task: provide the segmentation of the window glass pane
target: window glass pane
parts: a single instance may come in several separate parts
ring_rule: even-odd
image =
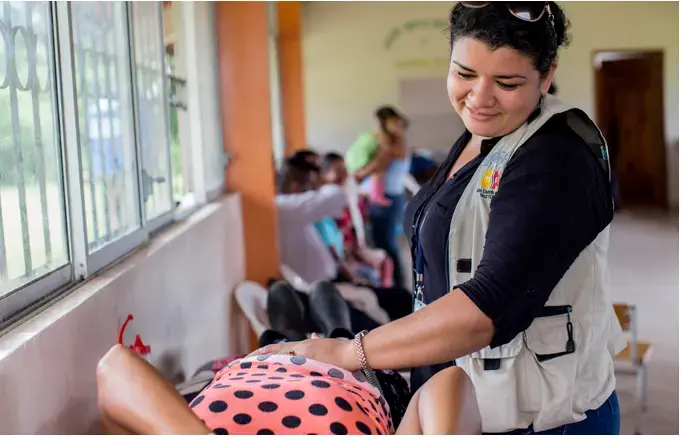
[[[168,88],[168,92],[170,100],[169,107],[169,129],[171,161],[172,182],[173,186],[172,192],[174,201],[179,203],[187,192],[185,182],[185,174],[182,168],[187,166],[183,157],[187,155],[182,149],[180,139],[180,111],[186,112],[186,105],[180,100],[179,95],[184,88],[184,80],[176,76],[176,65],[173,44],[166,44],[166,62],[169,75]]]
[[[187,105],[186,74],[186,51],[185,47],[183,11],[184,5],[180,2],[163,2],[163,37],[166,56],[166,67],[168,76],[169,118],[170,153],[173,190],[173,199],[176,204],[180,204],[185,196],[192,191],[192,158],[191,141],[189,129],[189,110]]]
[[[138,125],[142,162],[142,194],[144,199],[146,219],[152,219],[172,209],[173,202],[171,197],[169,151],[167,120],[167,110],[164,86],[164,48],[162,42],[162,29],[160,15],[160,2],[133,2],[132,9],[136,77],[139,107],[138,112],[139,118]]]
[[[136,164],[132,118],[133,113],[131,96],[126,12],[123,2],[71,2],[74,57],[84,198],[89,248],[91,252],[139,227],[139,210],[137,201]]]
[[[68,263],[65,214],[61,169],[61,155],[57,136],[53,57],[50,8],[47,2],[0,2],[0,109],[0,297],[18,287]]]

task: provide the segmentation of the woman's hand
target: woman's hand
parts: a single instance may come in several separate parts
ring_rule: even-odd
[[[344,369],[350,371],[356,371],[361,369],[361,365],[356,355],[354,341],[341,339],[326,339],[313,334],[311,339],[299,342],[292,342],[280,344],[273,344],[262,348],[254,354],[260,355],[271,354],[289,354],[293,351],[293,355],[324,362]]]

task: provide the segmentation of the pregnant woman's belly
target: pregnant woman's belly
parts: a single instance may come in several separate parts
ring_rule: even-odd
[[[194,412],[215,434],[289,434],[293,435],[306,434],[328,435],[333,434],[391,434],[393,430],[388,405],[377,389],[367,383],[364,375],[358,372],[354,373],[323,363],[295,356],[274,355],[245,358],[231,363],[217,374],[214,380],[190,405]]]

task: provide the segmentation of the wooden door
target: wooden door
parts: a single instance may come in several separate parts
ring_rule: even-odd
[[[596,65],[596,102],[597,122],[609,144],[611,159],[611,165],[618,183],[621,206],[651,206],[667,208],[666,154],[664,138],[662,56],[662,52],[612,54],[608,57],[603,57]]]

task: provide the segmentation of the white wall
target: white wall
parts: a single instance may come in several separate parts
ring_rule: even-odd
[[[334,150],[345,151],[358,132],[373,127],[372,112],[378,106],[384,104],[398,104],[400,81],[405,78],[433,77],[441,78],[444,95],[448,61],[448,46],[446,24],[425,26],[422,20],[446,20],[453,2],[420,2],[312,2],[305,5],[303,15],[303,52],[306,116],[308,143],[322,151]],[[664,49],[665,77],[665,117],[667,138],[670,145],[678,136],[678,98],[679,86],[678,30],[679,24],[677,2],[561,2],[572,25],[572,43],[561,55],[557,79],[560,96],[594,115],[594,83],[591,63],[592,55],[596,50],[651,49]],[[385,43],[393,29],[407,24],[411,19],[412,31],[404,31],[388,50]]]
[[[185,373],[190,376],[202,363],[223,356],[247,350],[249,343],[248,327],[237,314],[231,295],[234,286],[244,278],[244,250],[240,196],[229,195],[203,208],[183,222],[164,232],[130,258],[87,283],[26,323],[0,338],[0,434],[82,434],[97,430],[96,384],[95,370],[98,360],[116,342],[119,327],[130,312],[135,318],[126,331],[126,344],[132,344],[136,333],[140,333],[144,342],[151,346],[153,364],[164,355],[177,356]]]

